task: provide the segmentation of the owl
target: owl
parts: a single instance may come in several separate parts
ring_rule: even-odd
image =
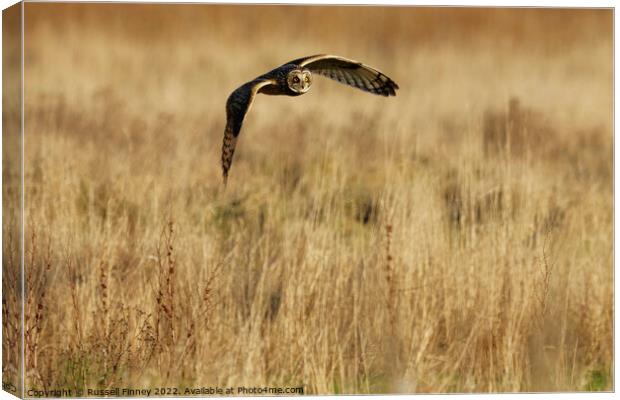
[[[242,85],[231,93],[226,104],[227,121],[224,133],[221,159],[224,185],[226,184],[238,137],[241,130],[243,121],[252,104],[256,94],[296,96],[302,95],[308,92],[313,82],[313,74],[321,75],[339,82],[370,93],[387,97],[396,95],[398,85],[391,79],[381,72],[375,69],[356,61],[333,55],[315,55],[294,60],[286,63],[281,66]]]

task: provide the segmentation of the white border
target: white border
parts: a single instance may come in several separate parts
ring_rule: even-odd
[[[63,0],[59,1],[41,0],[26,0],[26,2],[34,2],[93,3],[177,3],[181,4],[185,3],[206,4],[288,4],[311,5],[353,5],[402,6],[447,6],[470,7],[534,7],[538,8],[545,7],[576,8],[614,8],[616,1],[594,0],[589,1],[577,0],[568,0],[560,1],[556,0],[524,1],[508,1],[478,0],[469,2],[465,1],[445,0],[430,0],[426,1],[404,0],[390,0],[384,1],[374,0],[339,0],[335,1],[325,0],[303,1],[305,0],[233,0],[229,1],[219,0],[209,0],[205,1],[189,0],[156,0],[104,1],[88,0],[84,1],[76,0]],[[0,0],[3,9],[17,2],[13,0]]]
[[[298,0],[272,0],[268,1],[252,0],[236,0],[235,4],[297,4],[334,5],[378,5],[455,6],[494,7],[555,7],[570,8],[574,7],[585,8],[615,8],[615,1],[602,1],[598,0],[588,1],[555,1],[551,0],[535,1],[475,1],[469,2],[446,0],[441,1],[429,0],[424,2],[408,0],[390,0],[386,2],[382,2],[367,0],[340,0],[336,2],[325,0],[315,0],[311,2]],[[436,400],[447,399],[504,399],[560,399],[564,400],[601,399],[607,399],[616,398],[616,393],[544,393],[542,394],[485,394],[419,395],[385,395],[371,396],[374,398],[385,399],[393,397],[419,399],[432,399]],[[618,182],[615,165],[617,144],[615,137],[615,123],[618,112],[615,87],[615,77],[618,72],[618,67],[615,61],[615,55],[618,49],[618,34],[615,28],[615,9],[614,11],[614,200],[615,200],[615,188]],[[194,1],[151,0],[149,1],[130,1],[134,3],[209,3],[218,4],[231,2],[214,0],[202,2]],[[617,326],[618,299],[615,295],[616,286],[614,285],[614,329]],[[618,382],[620,376],[616,367],[617,355],[614,351],[614,384]],[[0,4],[3,10],[17,2],[10,0],[0,0]],[[0,400],[14,399],[15,397],[5,392],[0,390]],[[616,247],[615,232],[618,227],[615,217],[616,200],[614,202],[614,250]],[[297,397],[277,397],[293,399],[298,398],[319,399],[325,396],[301,396]],[[23,104],[23,56],[22,58],[22,108]],[[615,329],[614,330],[614,349],[617,337]],[[614,267],[616,263],[616,252],[614,251]],[[361,398],[366,396],[346,396],[348,397]],[[72,0],[66,0],[62,2],[80,2]],[[22,161],[23,157],[23,134],[22,136]],[[2,22],[0,17],[0,39]],[[22,29],[24,15],[22,9]],[[24,123],[22,110],[22,128]],[[3,236],[0,229],[0,241]],[[258,397],[246,397],[251,400]],[[0,140],[0,155],[2,145]],[[615,284],[615,267],[614,269],[614,282]],[[0,97],[0,105],[3,101]],[[0,90],[2,84],[0,79]],[[0,173],[0,184],[2,178]],[[2,317],[0,312],[0,323]]]

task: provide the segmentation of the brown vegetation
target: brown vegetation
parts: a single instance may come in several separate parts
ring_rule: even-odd
[[[172,6],[26,3],[25,73],[26,225],[26,387],[104,388],[130,384],[141,386],[304,386],[307,393],[344,393],[605,390],[612,389],[612,15],[610,10],[478,9],[308,7]],[[317,78],[309,94],[295,99],[259,96],[246,121],[226,190],[222,187],[219,163],[226,97],[236,86],[289,59],[320,52],[342,54],[380,68],[401,86],[396,98],[384,99]],[[19,265],[14,240],[3,241],[4,265]]]

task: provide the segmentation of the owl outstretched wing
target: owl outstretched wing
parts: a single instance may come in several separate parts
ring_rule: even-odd
[[[221,158],[224,184],[226,184],[229,170],[231,166],[238,136],[240,132],[244,118],[251,106],[254,98],[261,88],[274,84],[276,81],[269,79],[263,79],[249,82],[243,85],[231,93],[226,104],[227,121],[224,133]]]
[[[333,55],[316,55],[299,59],[289,62],[309,69],[312,73],[316,73],[350,86],[375,94],[385,96],[395,96],[398,85],[391,79],[381,72],[360,62]]]

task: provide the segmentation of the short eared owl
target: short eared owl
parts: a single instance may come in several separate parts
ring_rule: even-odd
[[[333,55],[317,55],[293,60],[279,67],[244,84],[231,93],[226,104],[227,122],[224,134],[222,153],[223,182],[226,183],[229,170],[231,166],[237,139],[242,126],[243,120],[251,105],[256,94],[298,96],[307,92],[310,88],[313,78],[313,73],[325,76],[339,82],[377,95],[387,96],[395,96],[398,85],[388,77],[379,71],[356,61]]]

